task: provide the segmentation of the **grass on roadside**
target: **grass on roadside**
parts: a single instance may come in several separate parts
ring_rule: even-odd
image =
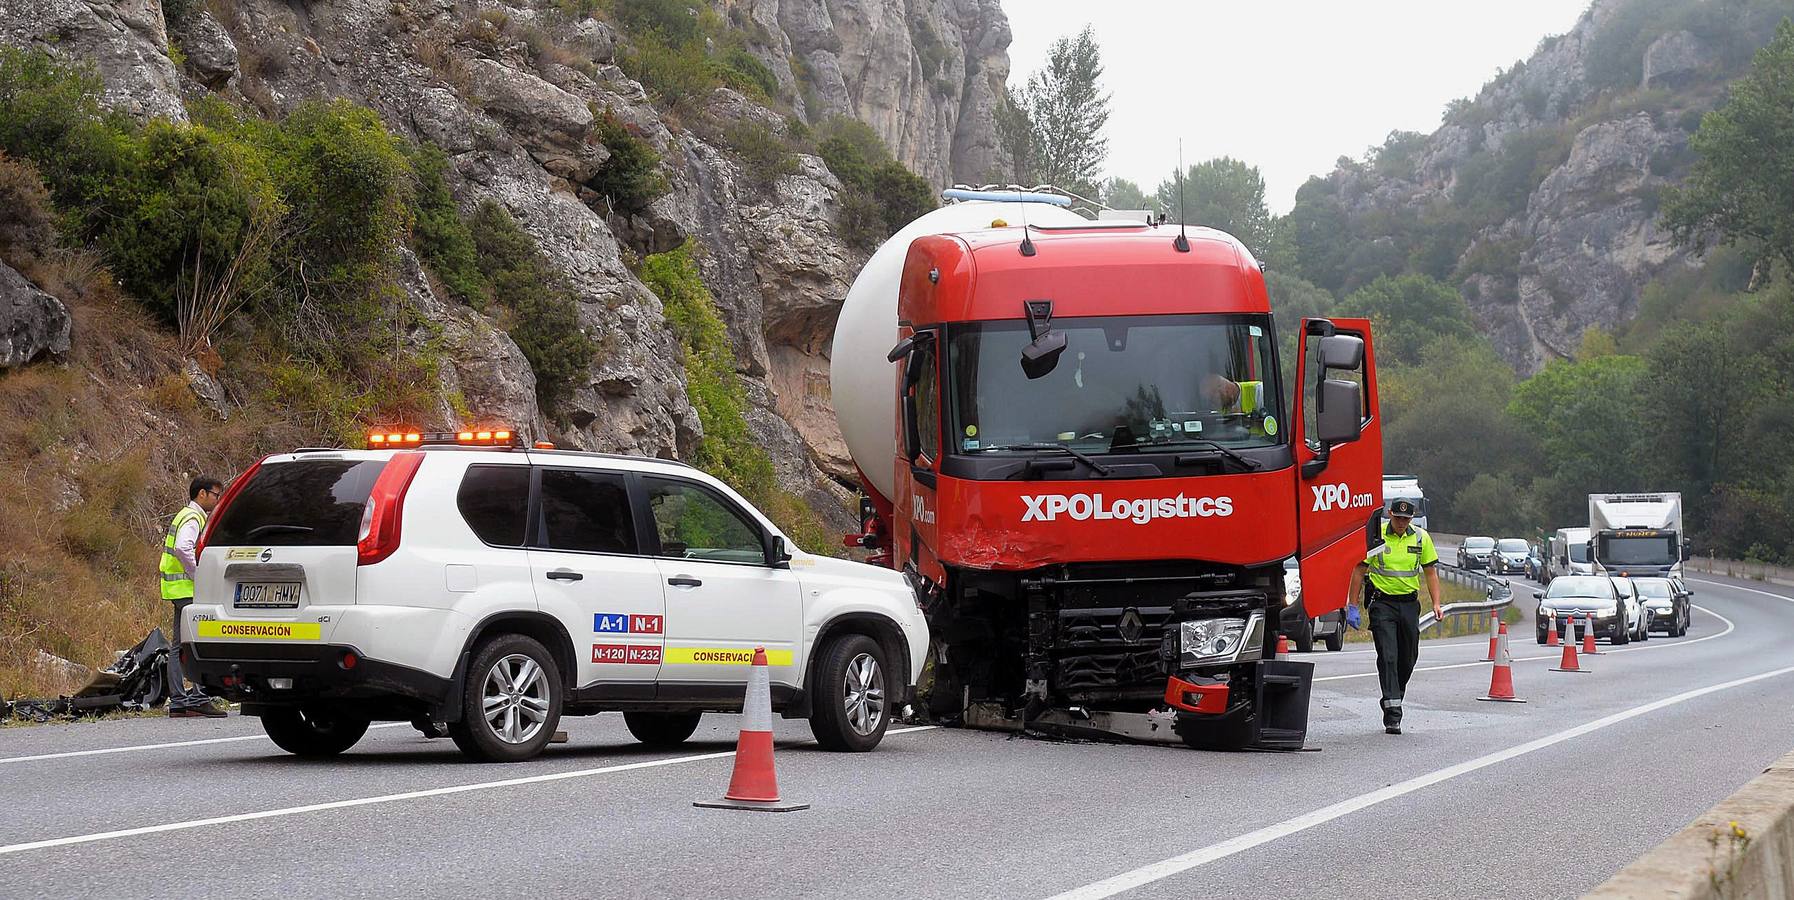
[[[1422,641],[1444,638],[1457,638],[1476,634],[1487,635],[1489,631],[1489,617],[1485,614],[1469,614],[1460,616],[1449,616],[1442,624],[1421,632]],[[1442,581],[1444,596],[1442,605],[1483,601],[1485,596],[1473,588]],[[1347,629],[1346,643],[1369,643],[1373,641],[1367,622],[1363,622],[1357,630]],[[1510,636],[1513,631],[1513,626],[1523,618],[1522,611],[1511,606],[1502,611],[1502,621],[1510,626]],[[1427,610],[1423,600],[1423,613]]]

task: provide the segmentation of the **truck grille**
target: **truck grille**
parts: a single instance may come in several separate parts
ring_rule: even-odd
[[[1167,630],[1171,625],[1174,611],[1169,607],[1065,609],[1059,610],[1059,635],[1055,683],[1060,691],[1077,691],[1143,684],[1157,684],[1160,690],[1169,670],[1161,651]]]

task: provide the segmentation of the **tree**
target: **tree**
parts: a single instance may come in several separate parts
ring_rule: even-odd
[[[1101,200],[1108,208],[1122,210],[1161,210],[1165,207],[1146,195],[1140,185],[1130,180],[1119,178],[1112,178],[1103,183]]]
[[[1215,228],[1232,234],[1256,254],[1264,252],[1271,240],[1271,218],[1265,203],[1265,185],[1259,169],[1228,156],[1191,165],[1184,174],[1181,203],[1178,183],[1175,178],[1161,182],[1157,190],[1158,201],[1174,220]]]
[[[1649,444],[1639,426],[1639,390],[1646,371],[1645,361],[1636,356],[1604,355],[1574,362],[1556,361],[1514,389],[1506,412],[1539,442],[1549,481],[1534,492],[1541,512],[1554,521],[1578,521],[1584,514],[1587,493],[1650,489],[1651,485],[1642,483],[1641,465]]]
[[[1476,333],[1467,305],[1456,289],[1425,275],[1403,275],[1395,277],[1383,276],[1345,297],[1335,311],[1338,315],[1366,317],[1372,319],[1377,357],[1382,364],[1414,364],[1419,362],[1422,351],[1440,337],[1471,339]]]
[[[1041,182],[1055,185],[1094,197],[1098,173],[1107,153],[1107,138],[1102,134],[1109,116],[1110,95],[1103,91],[1099,82],[1104,70],[1092,28],[1086,26],[1079,34],[1054,41],[1045,67],[1031,74],[1023,91],[1011,99],[1014,106],[1027,119],[1026,144],[1032,175]]]
[[[1689,145],[1698,155],[1685,185],[1670,194],[1664,215],[1677,240],[1700,247],[1713,231],[1726,242],[1739,244],[1757,253],[1760,259],[1774,258],[1794,268],[1794,166],[1788,165],[1788,148],[1794,147],[1794,20],[1784,20],[1772,41],[1757,53],[1750,72],[1730,85],[1728,102],[1703,118]]]

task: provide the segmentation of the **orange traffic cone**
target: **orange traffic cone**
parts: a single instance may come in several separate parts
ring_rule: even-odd
[[[1498,641],[1498,632],[1502,630],[1499,611],[1491,611],[1491,635],[1489,641],[1488,655],[1484,662],[1493,662],[1497,659]]]
[[[1552,647],[1559,646],[1560,642],[1559,635],[1557,628],[1557,619],[1554,614],[1548,624],[1547,640],[1546,645]],[[1566,618],[1566,628],[1569,622]]]
[[[1488,694],[1476,699],[1486,701],[1523,703],[1527,701],[1517,697],[1513,688],[1507,629],[1505,624],[1501,624],[1498,631],[1496,652],[1492,672],[1491,683]]]
[[[1551,671],[1585,673],[1589,670],[1582,669],[1579,665],[1575,636],[1575,617],[1566,618],[1565,636],[1562,642],[1563,652],[1559,666],[1551,669]]]
[[[1601,655],[1597,649],[1594,631],[1594,621],[1592,612],[1585,616],[1581,653],[1585,655]]]
[[[1286,660],[1289,658],[1290,648],[1289,641],[1286,635],[1279,634],[1276,649],[1276,659],[1281,660]]]
[[[693,801],[696,807],[782,812],[806,809],[809,803],[787,802],[780,799],[774,764],[769,672],[764,647],[756,647],[743,705],[742,722],[730,785],[721,800]]]

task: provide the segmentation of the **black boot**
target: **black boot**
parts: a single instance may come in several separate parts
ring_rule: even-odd
[[[1385,706],[1383,712],[1383,723],[1387,734],[1402,734],[1401,727],[1402,712],[1400,706]]]

